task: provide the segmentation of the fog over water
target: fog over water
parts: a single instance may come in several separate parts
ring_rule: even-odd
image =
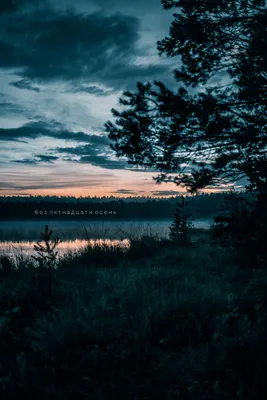
[[[88,245],[88,241],[92,245],[104,243],[109,246],[113,246],[128,247],[130,238],[137,238],[143,235],[158,235],[158,237],[167,237],[172,220],[160,220],[146,221],[142,220],[116,221],[103,221],[99,222],[95,221],[62,221],[49,220],[45,221],[0,221],[0,254],[9,254],[22,253],[32,254],[34,242],[40,239],[40,233],[43,232],[46,224],[53,232],[52,237],[58,237],[62,240],[59,246],[59,254],[63,254],[69,251],[75,251]],[[194,221],[193,227],[203,229],[209,229],[212,219],[199,219]]]

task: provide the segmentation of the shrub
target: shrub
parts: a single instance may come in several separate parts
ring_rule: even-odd
[[[170,227],[170,231],[169,236],[170,240],[174,242],[182,242],[183,244],[187,244],[190,242],[189,235],[189,231],[192,226],[192,221],[191,214],[188,209],[185,201],[184,196],[182,196],[180,202],[178,199],[176,210],[174,214],[174,220],[171,225]]]
[[[38,242],[34,245],[34,249],[38,255],[36,256],[32,256],[34,260],[38,262],[39,267],[48,267],[48,293],[51,297],[52,283],[52,269],[54,269],[56,265],[57,258],[58,252],[57,254],[56,248],[60,242],[59,238],[51,238],[53,232],[49,230],[47,224],[45,227],[45,232],[40,234],[40,238],[45,244]]]
[[[267,261],[266,241],[267,237],[267,204],[260,199],[255,198],[251,200],[238,196],[233,192],[227,196],[222,209],[222,214],[214,218],[215,224],[212,230],[212,234],[219,242],[223,247],[227,247],[231,252],[240,265],[254,267],[267,267]]]

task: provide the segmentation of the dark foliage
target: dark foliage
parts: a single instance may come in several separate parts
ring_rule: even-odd
[[[174,214],[174,220],[171,225],[170,228],[169,237],[171,241],[176,242],[181,242],[184,244],[186,244],[190,242],[189,235],[189,229],[192,228],[192,220],[190,212],[188,209],[188,205],[183,196],[180,201],[177,202],[177,206],[176,210]]]
[[[168,37],[158,42],[158,49],[161,54],[166,54],[170,57],[180,56],[181,66],[174,71],[178,89],[169,90],[162,82],[146,83],[137,83],[137,92],[125,92],[119,103],[124,107],[123,111],[111,110],[116,119],[115,124],[108,121],[105,126],[113,143],[112,147],[118,156],[126,156],[130,164],[153,168],[160,173],[157,178],[157,182],[170,181],[185,186],[192,192],[204,187],[221,185],[223,183],[233,183],[244,177],[251,183],[256,173],[258,178],[254,183],[259,190],[267,181],[267,158],[266,154],[267,136],[267,12],[265,0],[208,0],[204,1],[162,0],[165,8],[177,8]]]
[[[58,253],[56,249],[60,242],[59,237],[52,239],[52,235],[53,231],[48,229],[48,225],[45,225],[44,233],[40,233],[40,241],[34,245],[34,249],[37,254],[31,257],[38,263],[39,268],[46,268],[48,272],[48,293],[50,297],[52,293],[52,271],[56,266],[57,261]]]
[[[135,198],[120,200],[110,198],[102,199],[77,199],[37,197],[32,196],[28,198],[0,197],[0,220],[12,220],[37,219],[42,220],[53,219],[58,220],[71,219],[75,220],[79,219],[94,220],[106,220],[153,219],[168,219],[172,218],[175,211],[177,200],[180,196],[174,196],[170,198],[147,199]],[[215,215],[219,212],[224,200],[225,194],[223,193],[204,193],[186,198],[189,205],[193,218],[200,218],[211,217]],[[35,213],[38,209],[38,214]]]
[[[266,203],[262,199],[257,197],[250,201],[245,198],[240,198],[233,193],[228,195],[223,206],[221,215],[214,218],[216,224],[213,228],[213,235],[220,241],[221,245],[228,248],[239,263],[244,266],[248,266],[253,268],[258,267],[267,267],[267,252],[266,248],[267,238],[267,214]]]

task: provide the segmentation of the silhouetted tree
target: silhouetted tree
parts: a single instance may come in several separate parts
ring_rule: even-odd
[[[169,237],[171,241],[176,242],[180,242],[180,241],[184,244],[188,244],[189,242],[189,230],[192,226],[192,220],[191,215],[188,209],[188,205],[185,200],[184,196],[182,196],[180,200],[177,201],[177,206],[176,210],[174,214],[174,220],[171,225],[170,228]]]
[[[253,190],[262,191],[267,183],[267,78],[267,10],[264,0],[162,0],[165,10],[176,6],[177,10],[170,28],[169,36],[158,42],[159,53],[172,57],[179,56],[179,64],[174,73],[178,88],[170,90],[161,82],[148,83],[144,84],[139,82],[135,92],[126,91],[120,99],[123,111],[112,110],[116,123],[107,122],[105,126],[117,156],[126,156],[129,164],[153,168],[160,174],[155,178],[158,183],[171,181],[183,186],[192,192],[205,187],[232,183],[246,177]]]
[[[228,248],[232,253],[236,260],[243,266],[248,266],[253,268],[258,267],[267,267],[267,253],[266,249],[267,233],[267,209],[265,204],[259,199],[250,199],[238,196],[234,193],[230,193],[226,198],[222,208],[221,215],[214,218],[216,223],[211,231],[217,240],[218,239],[221,245]]]
[[[48,225],[45,225],[45,232],[40,234],[40,239],[45,244],[41,244],[41,242],[37,242],[34,246],[34,250],[39,255],[35,256],[32,256],[34,260],[38,262],[39,267],[43,267],[48,268],[48,293],[51,297],[52,289],[52,269],[54,269],[56,265],[56,261],[58,253],[56,249],[60,242],[60,238],[51,238],[53,231],[48,229]]]

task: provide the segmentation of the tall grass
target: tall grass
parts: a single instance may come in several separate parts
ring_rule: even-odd
[[[0,260],[0,354],[1,364],[0,385],[2,399],[9,399],[102,399],[205,400],[235,399],[239,400],[266,399],[267,392],[266,375],[267,371],[266,316],[267,293],[265,271],[243,270],[232,263],[226,251],[213,244],[203,232],[197,237],[196,233],[195,242],[190,246],[175,246],[168,241],[149,236],[142,239],[131,238],[131,249],[89,247],[76,253],[70,253],[62,258],[57,269],[53,273],[53,298],[47,296],[47,288],[42,269],[35,268],[28,262],[28,267],[15,268],[13,261]]]

